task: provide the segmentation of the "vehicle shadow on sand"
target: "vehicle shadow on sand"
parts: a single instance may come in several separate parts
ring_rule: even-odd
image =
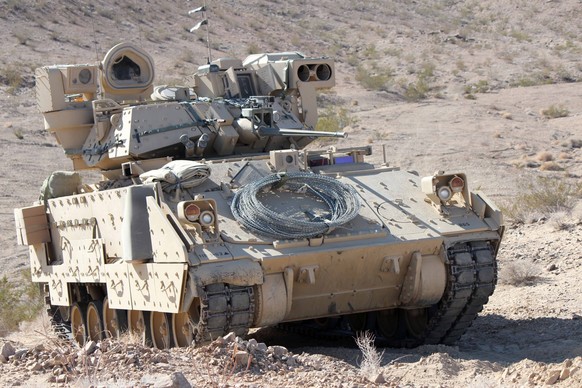
[[[495,314],[488,314],[477,318],[458,343],[454,346],[438,345],[426,345],[415,348],[378,348],[378,352],[384,352],[382,364],[418,362],[421,358],[437,353],[448,354],[451,358],[463,360],[477,360],[503,364],[516,362],[525,359],[547,363],[560,363],[567,359],[582,355],[582,319],[576,315],[572,319],[547,317],[526,319],[511,319]],[[263,328],[250,335],[260,342],[264,342],[268,345],[283,345],[296,354],[304,352],[311,354],[320,354],[340,359],[357,367],[361,361],[361,352],[356,346],[354,337],[346,335],[345,337],[332,339],[291,333],[275,328]]]
[[[582,317],[575,315],[571,318],[544,317],[523,319],[509,319],[503,316],[494,314],[479,316],[458,343],[459,351],[463,354],[474,355],[476,359],[503,362],[515,362],[526,358],[535,361],[549,363],[560,363],[567,359],[582,355]]]

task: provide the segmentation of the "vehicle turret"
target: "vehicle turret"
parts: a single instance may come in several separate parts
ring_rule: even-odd
[[[68,157],[72,159],[75,170],[94,168],[111,172],[121,169],[124,163],[147,160],[152,167],[159,167],[171,159],[193,159],[267,153],[272,150],[304,147],[316,138],[322,136],[344,137],[345,133],[314,132],[317,120],[316,90],[335,85],[333,60],[320,58],[308,58],[296,52],[251,55],[243,61],[231,58],[221,58],[199,67],[196,73],[187,78],[185,87],[153,86],[155,73],[153,60],[146,52],[129,43],[121,43],[110,49],[102,61],[95,64],[48,66],[36,70],[38,104],[45,120],[45,128],[55,136]]]

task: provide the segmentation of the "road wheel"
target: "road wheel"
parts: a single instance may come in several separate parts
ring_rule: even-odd
[[[71,329],[73,338],[80,346],[84,346],[86,342],[87,336],[86,313],[86,305],[83,303],[75,302],[70,309]]]
[[[150,317],[150,325],[152,344],[155,348],[162,349],[169,349],[172,345],[170,318],[168,314],[161,312],[151,312]]]
[[[147,346],[151,346],[150,312],[146,311],[134,310],[128,310],[128,324],[131,335],[136,336],[141,343]]]
[[[103,313],[104,333],[107,338],[119,338],[120,334],[128,330],[127,314],[126,310],[115,309],[111,308],[109,302],[108,298],[105,298],[103,304]]]
[[[385,309],[377,312],[377,316],[376,320],[377,326],[378,331],[385,337],[389,339],[396,337],[399,327],[399,315],[400,317],[399,309]]]
[[[422,338],[426,335],[426,331],[428,326],[428,308],[420,308],[416,309],[403,309],[404,317],[404,321],[407,329],[410,336],[414,338]]]
[[[194,328],[197,327],[200,320],[200,300],[196,297],[192,303],[188,312],[184,312],[175,314],[172,314],[172,333],[176,346],[183,347],[190,346],[194,340]]]
[[[101,341],[104,337],[104,327],[102,315],[103,309],[103,305],[101,301],[92,301],[88,304],[86,316],[87,329],[88,339],[95,341]]]
[[[347,316],[347,319],[351,329],[356,333],[364,331],[367,329],[367,313],[355,313],[357,314],[352,314]]]

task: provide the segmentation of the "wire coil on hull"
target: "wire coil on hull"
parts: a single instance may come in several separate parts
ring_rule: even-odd
[[[281,174],[273,174],[247,185],[236,193],[231,205],[231,210],[237,221],[254,232],[274,238],[294,239],[309,238],[329,233],[334,229],[351,221],[358,215],[360,208],[360,199],[354,188],[327,176],[302,172]],[[324,217],[311,215],[311,220],[282,214],[266,206],[259,198],[260,194],[266,191],[270,193],[283,189],[291,192],[313,197],[325,203],[330,212]]]

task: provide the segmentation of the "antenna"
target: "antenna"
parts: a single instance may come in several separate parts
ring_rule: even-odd
[[[189,30],[192,33],[198,30],[202,26],[206,26],[206,40],[208,52],[208,64],[212,61],[211,49],[209,37],[209,32],[208,19],[206,15],[206,0],[204,0],[203,5],[200,7],[191,10],[187,13],[190,15],[195,13],[202,12],[203,20],[198,23]]]
[[[94,16],[94,10],[93,6],[89,6],[88,8],[89,14],[90,20],[91,18],[92,27],[93,41],[96,57],[96,61],[99,62],[99,58],[98,45],[96,32]]]

